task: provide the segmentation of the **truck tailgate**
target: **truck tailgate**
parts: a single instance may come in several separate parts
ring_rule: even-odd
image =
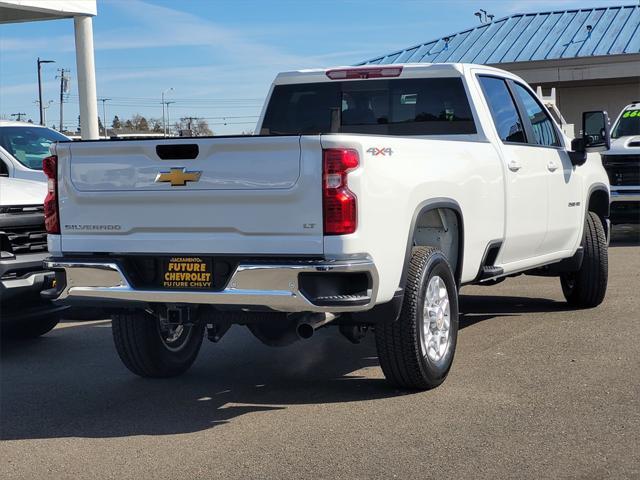
[[[267,137],[238,136],[233,137],[65,143],[58,145],[60,214],[63,252],[167,253],[260,255],[287,254],[322,255],[322,155],[319,137],[301,137],[297,136]]]

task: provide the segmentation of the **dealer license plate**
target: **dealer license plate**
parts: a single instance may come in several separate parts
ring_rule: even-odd
[[[213,275],[211,258],[177,256],[168,258],[164,261],[162,277],[162,287],[169,289],[211,289],[213,282]]]

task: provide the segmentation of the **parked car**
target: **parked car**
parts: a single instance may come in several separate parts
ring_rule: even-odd
[[[336,325],[349,340],[357,343],[368,329],[373,329],[382,370],[390,383],[404,388],[429,389],[444,381],[453,361],[458,331],[458,289],[465,284],[491,284],[521,273],[558,276],[567,302],[575,308],[595,307],[603,301],[606,292],[609,198],[608,178],[599,158],[586,153],[606,149],[610,140],[606,112],[588,112],[582,138],[567,140],[536,95],[522,79],[505,71],[476,64],[422,64],[306,70],[279,74],[273,84],[255,136],[59,143],[43,167],[50,181],[45,208],[51,258],[45,264],[56,272],[57,286],[42,294],[58,301],[110,306],[115,346],[124,364],[134,373],[150,378],[177,375],[188,369],[198,354],[205,328],[210,339],[218,342],[232,324],[246,325],[264,344],[279,345],[310,336],[323,325]]]
[[[49,155],[49,149],[51,144],[58,141],[69,141],[67,137],[56,131],[46,127],[25,122],[0,120],[0,176],[38,181],[46,183],[46,178],[42,171],[42,160]]]
[[[0,177],[0,325],[2,336],[25,337],[36,337],[46,333],[55,327],[67,307],[54,304],[40,296],[41,291],[53,286],[54,273],[44,268],[43,261],[48,255],[42,202],[46,194],[46,185],[41,182],[12,178]]]
[[[603,165],[608,174],[611,186],[611,221],[615,224],[640,224],[640,101],[636,101],[623,109],[616,120],[612,129],[611,138],[611,148],[606,154],[602,154]]]

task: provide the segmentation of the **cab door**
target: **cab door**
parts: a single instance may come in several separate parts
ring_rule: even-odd
[[[538,256],[547,232],[548,198],[548,182],[545,161],[539,157],[537,148],[532,148],[528,143],[523,121],[518,110],[511,89],[504,78],[480,74],[478,78],[490,111],[497,134],[500,140],[499,147],[505,166],[506,205],[505,236],[497,262],[503,266],[510,263],[526,261]]]
[[[582,212],[584,208],[581,204],[581,178],[576,174],[575,167],[571,162],[569,156],[560,139],[559,133],[550,116],[537,97],[529,88],[517,82],[511,82],[512,91],[524,118],[528,141],[542,165],[547,184],[548,199],[547,212],[547,230],[546,235],[539,249],[542,254],[553,254],[573,249],[581,232]]]

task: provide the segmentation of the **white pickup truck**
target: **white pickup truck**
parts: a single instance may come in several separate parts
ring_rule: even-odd
[[[232,324],[246,325],[265,344],[280,345],[311,336],[317,327],[333,324],[349,339],[357,343],[368,329],[374,329],[380,363],[387,379],[398,387],[422,389],[435,387],[444,380],[452,364],[458,331],[458,291],[463,284],[493,283],[520,273],[559,276],[567,301],[578,308],[601,304],[607,285],[609,182],[598,156],[587,159],[587,152],[605,150],[610,140],[606,112],[587,112],[584,116],[584,136],[569,143],[532,90],[521,79],[505,71],[478,65],[434,64],[304,70],[277,75],[254,136],[128,141],[91,141],[57,144],[43,166],[49,178],[49,193],[45,205],[50,257],[46,265],[57,273],[56,286],[44,293],[47,298],[112,308],[115,346],[125,365],[136,374],[153,378],[180,374],[190,367],[197,355],[205,332],[217,342]]]
[[[623,108],[613,126],[611,136],[611,148],[602,157],[602,162],[610,180],[611,210],[610,218],[613,224],[640,224],[640,101],[636,101]]]

